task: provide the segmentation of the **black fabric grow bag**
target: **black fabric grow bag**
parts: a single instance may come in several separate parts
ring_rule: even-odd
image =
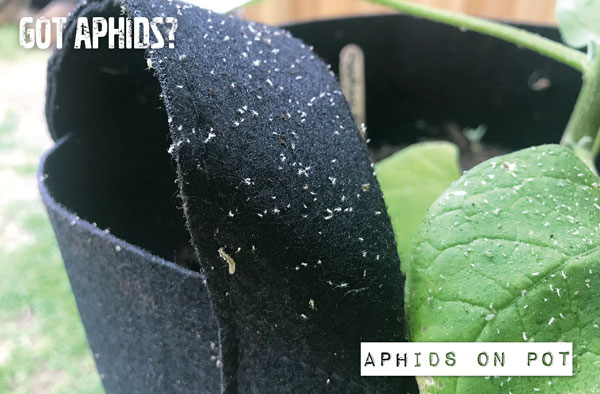
[[[56,54],[50,64],[47,118],[56,144],[40,164],[40,188],[59,244],[90,345],[107,393],[196,392],[204,393],[363,392],[416,392],[413,378],[360,378],[359,341],[405,341],[402,305],[402,284],[390,225],[377,184],[345,104],[317,106],[310,129],[304,122],[289,123],[290,115],[278,108],[277,120],[257,120],[259,127],[239,128],[215,149],[199,148],[211,129],[241,120],[218,117],[229,106],[232,114],[250,113],[240,100],[259,95],[250,82],[234,94],[228,91],[241,66],[233,66],[211,80],[213,64],[224,44],[202,44],[208,21],[230,24],[232,38],[246,24],[176,3],[128,1],[131,16],[178,15],[177,47],[187,53],[154,52],[150,56],[159,76],[145,70],[144,51],[63,51]],[[306,23],[287,28],[303,40],[336,71],[340,49],[350,42],[363,48],[366,59],[368,128],[373,147],[412,143],[424,137],[438,137],[448,121],[463,126],[487,125],[486,142],[514,149],[559,139],[580,85],[580,76],[562,65],[496,40],[403,16],[393,15]],[[266,130],[277,138],[271,148],[288,152],[295,143],[296,154],[321,164],[334,158],[348,164],[335,177],[315,165],[310,197],[284,194],[304,186],[307,162],[282,177],[260,165],[266,160],[248,146],[257,143],[254,130]],[[332,186],[351,188],[370,184],[349,219],[326,221],[328,204],[339,196],[329,191]],[[315,201],[307,215],[322,218],[303,224],[300,211],[295,222],[272,210],[288,207],[264,204],[264,200]],[[107,1],[85,4],[76,9],[74,16],[119,16],[120,9]],[[336,90],[332,77],[312,58],[304,70],[314,78],[310,85]],[[310,88],[273,98],[256,112],[268,111],[285,98],[311,99]],[[282,35],[283,56],[308,50]],[[530,87],[531,76],[549,78],[551,87],[539,92]],[[237,261],[234,275],[218,252],[220,248]],[[341,126],[352,132],[342,134],[337,144],[330,143],[331,131]],[[295,133],[316,130],[305,147]],[[178,93],[182,74],[188,78],[190,94]],[[281,86],[295,86],[299,73],[283,78]],[[534,28],[542,34],[557,38],[554,28]],[[242,212],[250,200],[257,210],[251,217]],[[209,104],[214,97],[226,100],[211,108]],[[232,182],[230,174],[251,173]],[[260,186],[257,192],[246,191],[247,184]],[[199,135],[182,134],[193,127]],[[72,38],[73,24],[64,33]],[[205,175],[228,169],[215,177]],[[273,199],[272,190],[283,193]]]

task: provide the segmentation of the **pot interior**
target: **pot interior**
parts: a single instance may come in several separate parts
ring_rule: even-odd
[[[293,34],[315,47],[315,52],[328,62],[337,74],[339,53],[346,44],[355,43],[365,52],[367,125],[371,151],[376,159],[384,157],[400,147],[423,140],[434,139],[450,140],[460,145],[463,156],[471,159],[462,166],[469,167],[488,157],[472,155],[472,146],[464,136],[463,129],[483,126],[487,131],[481,140],[488,156],[543,143],[558,142],[580,86],[580,75],[563,65],[498,40],[399,15],[388,15],[313,22],[289,26]],[[199,267],[189,241],[176,185],[175,166],[168,151],[170,144],[168,119],[160,95],[160,86],[147,65],[143,51],[94,50],[77,52],[65,60],[57,82],[56,100],[64,107],[54,115],[55,128],[68,135],[56,153],[47,161],[48,188],[54,198],[80,217],[153,254],[193,270]],[[529,28],[557,40],[558,34],[554,28]]]

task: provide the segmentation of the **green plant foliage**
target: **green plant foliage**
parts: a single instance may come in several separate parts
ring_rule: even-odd
[[[559,24],[559,28],[564,41],[569,45],[577,48],[586,46],[592,43],[597,44],[600,40],[600,1],[596,0],[557,0],[556,13]]]
[[[574,342],[574,377],[556,377],[444,377],[420,380],[422,392],[449,393],[527,393],[537,391],[548,393],[590,393],[600,391],[600,302],[600,181],[571,150],[557,145],[547,145],[527,149],[486,161],[466,173],[446,191],[430,208],[414,239],[412,257],[407,274],[406,299],[411,339],[415,341],[501,341]]]
[[[399,256],[404,270],[409,257],[412,238],[429,207],[460,174],[458,162],[458,148],[453,144],[446,142],[426,142],[409,146],[377,164],[376,169],[377,177],[383,192],[395,233]]]

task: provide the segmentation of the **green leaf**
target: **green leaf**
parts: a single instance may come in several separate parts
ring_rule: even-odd
[[[458,148],[453,144],[446,142],[427,142],[412,145],[383,160],[376,165],[377,177],[383,192],[395,233],[399,256],[402,262],[402,268],[404,271],[409,257],[412,238],[429,207],[460,174],[458,163]]]
[[[600,39],[600,1],[596,0],[557,0],[556,13],[560,31],[564,41],[569,45],[578,48],[586,46],[592,43],[598,43]]]
[[[600,181],[571,150],[557,145],[548,145],[528,149],[486,161],[466,173],[433,204],[415,236],[412,262],[407,273],[406,298],[410,334],[413,341],[526,341],[547,342],[560,341],[573,342],[574,355],[574,377],[502,377],[485,379],[481,377],[444,377],[421,380],[423,392],[446,393],[528,393],[538,389],[543,393],[597,392],[600,387],[600,249]]]

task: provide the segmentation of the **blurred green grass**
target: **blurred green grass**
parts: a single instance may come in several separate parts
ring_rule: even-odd
[[[7,104],[0,106],[0,393],[99,393],[103,392],[85,336],[61,257],[47,215],[36,191],[36,174],[37,164],[44,148],[39,141],[46,139],[41,110],[38,115],[40,124],[35,131],[22,125],[30,114],[30,108],[23,108],[19,100],[10,96],[13,92],[0,88]],[[17,71],[26,62],[39,62],[34,66],[43,72],[48,54],[40,51],[24,51],[19,46],[16,26],[2,26],[0,30],[0,65],[3,70]],[[31,97],[40,102],[36,108],[42,108],[44,87],[34,83]]]
[[[35,52],[39,53],[43,51],[33,49],[26,51],[21,48],[19,42],[18,26],[11,24],[0,25],[0,60],[17,60],[23,56],[27,56]]]
[[[17,57],[21,53],[18,39],[18,30],[17,26],[11,25],[2,25],[0,28],[0,59],[13,59]]]

